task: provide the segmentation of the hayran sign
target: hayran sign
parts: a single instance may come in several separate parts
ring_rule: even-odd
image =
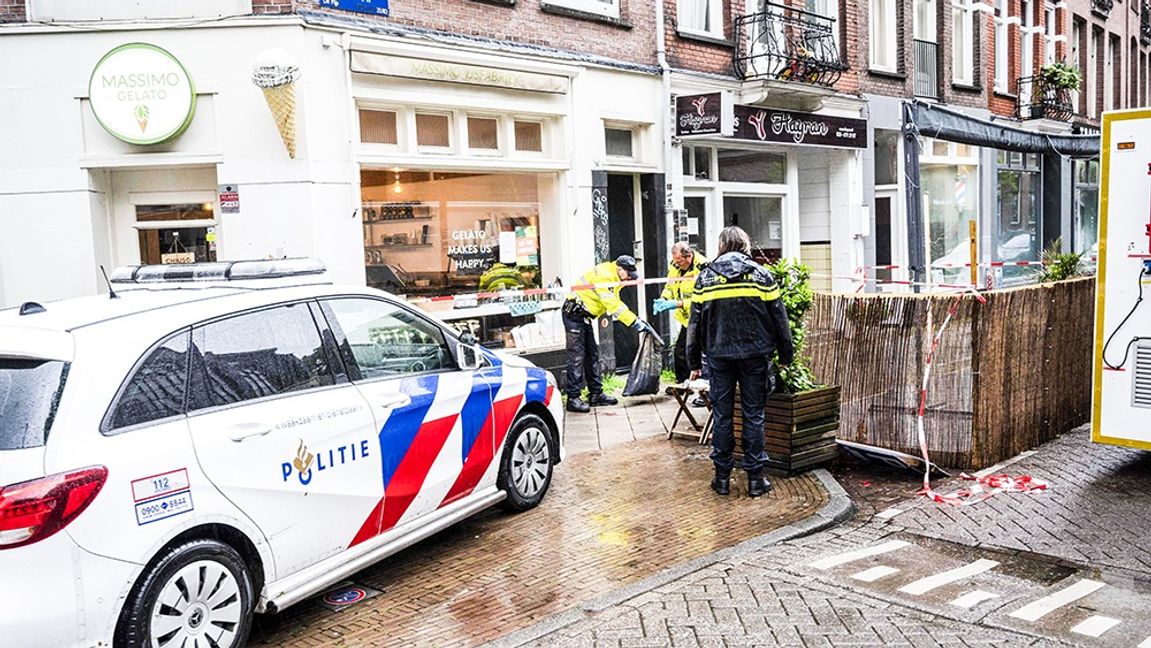
[[[196,96],[192,80],[186,69],[172,54],[157,46],[145,43],[128,43],[111,50],[95,66],[89,84],[89,99],[94,115],[102,127],[115,137],[130,144],[149,145],[167,141],[181,134],[193,120]]]
[[[735,138],[745,140],[865,149],[867,146],[867,122],[864,120],[782,110],[758,108],[753,106],[737,105],[735,109]]]

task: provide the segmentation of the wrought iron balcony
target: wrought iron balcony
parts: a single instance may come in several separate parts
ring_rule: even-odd
[[[939,98],[938,67],[938,43],[918,40],[914,40],[915,52],[914,91],[915,96],[935,99]]]
[[[1022,77],[1018,80],[1017,93],[1018,99],[1017,116],[1022,120],[1035,119],[1048,119],[1069,122],[1075,114],[1075,107],[1070,89],[1052,85],[1041,76]]]
[[[1104,18],[1108,17],[1114,5],[1114,0],[1092,0],[1092,12]]]
[[[738,44],[733,63],[738,76],[744,80],[761,79],[778,79],[825,86],[832,86],[849,67],[842,60],[836,37],[834,19],[795,8],[769,2],[764,4],[765,10],[737,18],[735,22],[735,39]]]
[[[1140,41],[1143,46],[1151,45],[1151,2],[1144,0],[1141,5],[1140,16]]]

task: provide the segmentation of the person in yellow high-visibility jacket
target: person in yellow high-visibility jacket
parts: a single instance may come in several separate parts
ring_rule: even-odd
[[[677,242],[672,246],[668,277],[669,281],[659,297],[653,304],[653,313],[658,314],[667,310],[674,310],[674,316],[681,326],[679,334],[675,343],[673,357],[675,378],[678,383],[682,383],[689,378],[690,371],[686,353],[687,331],[690,319],[692,297],[694,290],[694,279],[709,261],[701,252],[693,250],[687,242]],[[690,276],[692,280],[684,280]]]
[[[651,326],[634,314],[622,301],[619,296],[622,286],[611,284],[638,279],[636,258],[623,254],[615,260],[601,263],[582,275],[578,283],[582,287],[573,291],[563,305],[562,312],[566,338],[566,356],[565,390],[568,396],[567,409],[574,412],[589,412],[591,406],[614,405],[618,403],[616,399],[603,394],[599,366],[599,350],[594,335],[594,321],[604,315],[640,331],[647,330],[655,333]],[[589,392],[588,402],[579,397],[585,381]]]

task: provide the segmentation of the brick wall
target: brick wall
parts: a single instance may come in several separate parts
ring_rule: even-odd
[[[1092,11],[1093,0],[1067,0],[1068,25],[1073,20],[1083,21],[1083,30],[1079,46],[1080,52],[1079,61],[1067,61],[1079,65],[1084,83],[1081,90],[1079,104],[1080,120],[1098,123],[1098,114],[1107,104],[1104,98],[1104,89],[1109,77],[1112,84],[1112,91],[1118,100],[1114,108],[1131,108],[1145,105],[1150,81],[1144,61],[1151,50],[1140,42],[1140,0],[1116,0],[1106,19]],[[1085,119],[1088,83],[1095,88],[1096,119]],[[1097,42],[1096,64],[1092,69],[1089,65],[1090,35],[1098,29],[1101,36]],[[1111,67],[1107,66],[1107,57],[1114,39],[1119,42],[1118,57]],[[1070,57],[1070,47],[1066,51]]]
[[[27,19],[26,15],[25,0],[0,0],[0,23],[6,23],[25,22]]]
[[[885,72],[871,71],[870,66],[871,29],[870,22],[870,2],[855,3],[852,8],[853,18],[857,27],[856,56],[860,88],[863,93],[887,96],[911,98],[914,92],[913,72],[914,68],[914,54],[912,4],[906,1],[897,1],[895,22],[897,38],[896,49],[896,72],[892,74]]]
[[[655,8],[652,0],[620,0],[620,20],[613,20],[543,6],[541,0],[517,0],[514,4],[496,0],[404,0],[391,3],[391,17],[379,18],[357,14],[358,18],[419,27],[433,30],[587,53],[625,62],[656,66],[655,45]],[[295,3],[298,8],[322,11],[315,0],[299,0]]]
[[[746,51],[746,41],[737,44],[733,16],[744,16],[749,7],[755,4],[744,0],[723,0],[724,29],[722,38],[704,39],[681,33],[677,30],[678,18],[678,0],[663,0],[665,13],[665,44],[669,66],[678,69],[728,76],[735,76],[733,58],[737,50]],[[839,91],[853,94],[858,92],[858,66],[861,62],[854,47],[859,35],[859,25],[853,0],[840,1],[839,18],[835,24],[841,45],[841,58],[850,68],[839,78],[834,87]],[[778,3],[804,9],[806,4],[801,0],[772,0]]]
[[[293,4],[292,0],[252,0],[252,12],[256,15],[283,14],[293,13]]]

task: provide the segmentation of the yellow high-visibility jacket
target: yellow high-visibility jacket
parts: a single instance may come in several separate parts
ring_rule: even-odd
[[[606,315],[630,327],[638,318],[618,297],[623,286],[575,290],[573,295],[581,302],[594,319]],[[597,265],[583,275],[580,280],[580,285],[618,283],[619,281],[618,267],[614,261],[607,261]]]
[[[675,310],[675,316],[682,326],[687,327],[690,319],[691,303],[695,284],[695,280],[669,281],[661,294],[661,298],[671,300],[681,301],[682,305]],[[708,263],[708,259],[700,252],[693,249],[693,258],[691,266],[686,270],[681,270],[673,263],[669,264],[668,278],[672,280],[682,277],[696,277],[702,268]]]

